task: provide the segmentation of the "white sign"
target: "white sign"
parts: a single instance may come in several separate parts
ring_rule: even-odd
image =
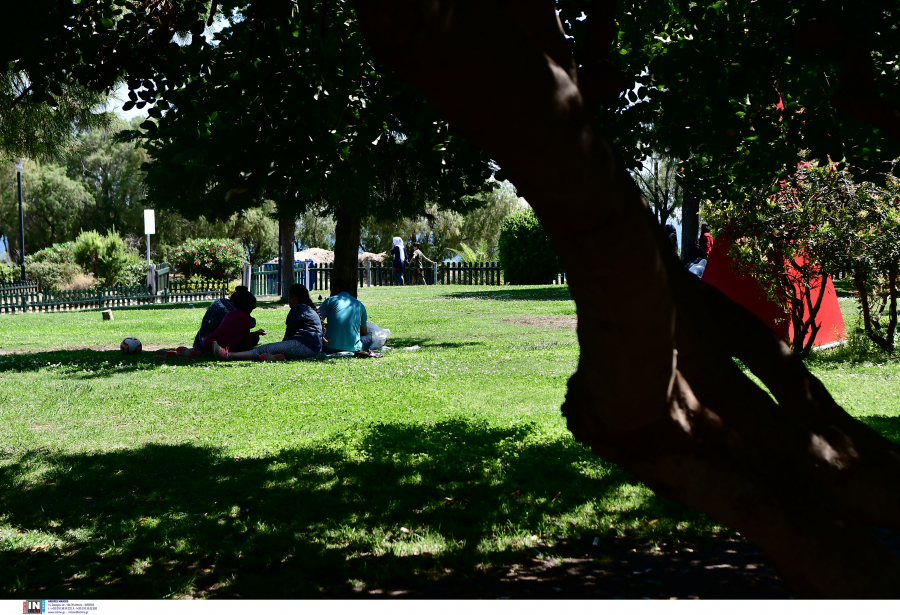
[[[149,235],[151,234],[155,234],[155,210],[144,210],[144,214],[145,234]]]

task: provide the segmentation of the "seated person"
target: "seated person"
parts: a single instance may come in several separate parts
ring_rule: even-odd
[[[323,352],[330,353],[348,351],[368,350],[372,343],[372,336],[367,333],[367,313],[364,305],[345,290],[351,287],[348,280],[340,278],[332,278],[331,285],[331,296],[319,306],[319,311],[324,322],[327,326],[327,337],[324,341]]]
[[[290,310],[286,318],[286,329],[283,341],[266,344],[247,351],[230,352],[220,346],[218,351],[214,351],[216,358],[227,360],[250,360],[255,359],[263,361],[293,359],[313,359],[322,351],[322,328],[320,316],[309,295],[307,288],[300,284],[295,284],[289,288],[289,302]]]
[[[226,314],[218,328],[204,339],[203,352],[214,352],[217,347],[227,353],[232,348],[236,351],[250,350],[258,344],[260,336],[267,334],[264,330],[250,331],[255,320],[249,315],[256,307],[256,298],[248,291],[233,293],[231,300],[235,309]]]
[[[234,310],[233,299],[234,295],[240,292],[248,292],[248,287],[239,284],[229,298],[224,298],[216,299],[207,309],[202,320],[200,329],[196,335],[193,344],[192,349],[196,351],[202,351],[203,347],[203,341],[207,336],[218,328],[226,314]],[[179,347],[178,352],[190,357],[189,353],[190,349],[184,352],[183,347]],[[256,320],[251,318],[251,328],[256,326]]]

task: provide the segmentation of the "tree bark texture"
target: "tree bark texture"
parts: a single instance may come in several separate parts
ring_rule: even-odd
[[[355,297],[357,296],[358,272],[358,260],[361,226],[361,215],[347,204],[342,203],[336,208],[335,227],[334,265],[332,276],[345,279],[350,283],[350,288],[342,289]]]
[[[661,495],[688,504],[736,530],[767,552],[788,582],[805,595],[815,597],[900,597],[900,562],[872,535],[869,524],[900,528],[900,449],[843,411],[819,382],[763,322],[685,270],[631,178],[585,107],[575,67],[551,0],[369,0],[356,3],[367,37],[378,56],[419,91],[459,131],[486,150],[535,209],[561,256],[579,316],[578,338],[582,351],[562,409],[572,433],[599,455],[624,467]],[[592,257],[599,245],[608,253],[629,253],[629,269]],[[765,384],[772,396],[745,376],[733,359],[738,359]]]
[[[283,302],[288,302],[288,296],[290,287],[294,282],[294,251],[293,247],[295,224],[294,218],[284,218],[279,221],[279,226],[281,243],[279,247],[280,253],[280,268],[281,294]]]
[[[699,248],[697,244],[699,236],[699,201],[686,189],[683,194],[682,207],[682,259],[682,263],[686,265],[691,262],[699,252]]]

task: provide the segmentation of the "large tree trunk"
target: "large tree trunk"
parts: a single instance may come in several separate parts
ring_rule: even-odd
[[[286,303],[288,300],[289,289],[294,283],[294,242],[295,220],[293,217],[286,217],[279,220],[280,250],[280,268],[281,290],[282,301]]]
[[[698,244],[699,232],[699,201],[686,189],[683,194],[682,207],[682,235],[681,239],[682,245],[681,262],[686,265],[692,262],[699,250]]]
[[[356,297],[357,295],[358,273],[358,260],[361,226],[361,216],[347,204],[339,204],[336,210],[335,241],[334,251],[335,257],[332,276],[346,279],[349,283],[351,288],[341,289]]]
[[[450,124],[486,150],[535,209],[562,259],[579,316],[578,337],[582,352],[562,409],[572,433],[598,454],[623,466],[663,496],[688,504],[735,529],[764,549],[793,587],[811,597],[900,597],[900,561],[874,538],[867,523],[900,528],[900,449],[845,413],[795,355],[758,319],[683,268],[636,186],[587,111],[552,0],[369,0],[356,3],[370,42],[381,59],[421,91]],[[630,254],[628,270],[592,257],[597,245],[612,253]],[[732,358],[740,359],[766,386],[772,397],[743,374]]]

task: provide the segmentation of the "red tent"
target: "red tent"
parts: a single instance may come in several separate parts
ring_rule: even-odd
[[[789,316],[776,304],[768,299],[762,286],[750,276],[736,271],[729,252],[731,243],[727,236],[721,234],[714,244],[702,279],[718,289],[731,299],[756,315],[783,339],[788,340],[793,332]],[[815,345],[820,346],[840,340],[844,335],[844,322],[830,276],[825,284],[825,295],[815,321],[821,326],[816,338]],[[818,299],[820,289],[814,289],[812,298],[814,302]]]

